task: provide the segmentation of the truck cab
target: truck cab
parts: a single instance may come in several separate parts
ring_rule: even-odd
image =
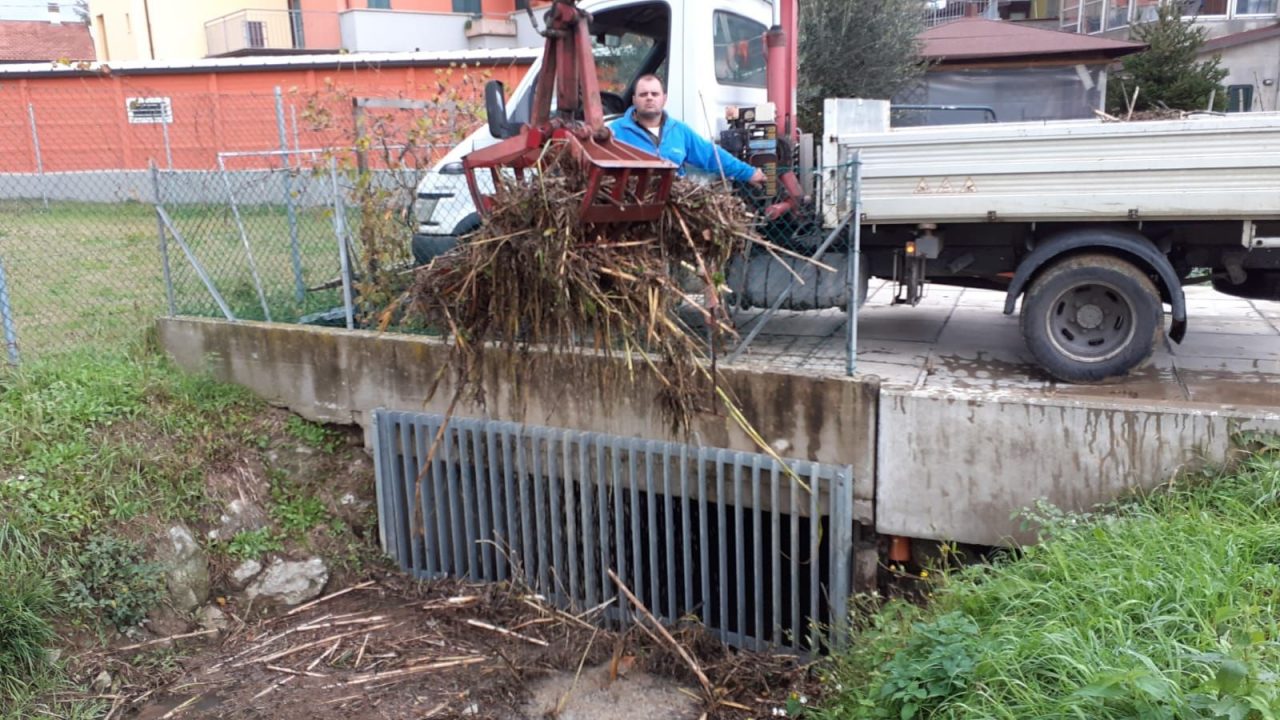
[[[762,37],[773,21],[772,5],[764,0],[600,0],[579,4],[592,18],[593,47],[605,113],[610,121],[628,110],[636,78],[648,73],[661,76],[668,92],[667,113],[712,140],[726,129],[725,108],[732,106],[758,106],[766,102],[766,81]],[[412,243],[415,264],[424,264],[453,246],[459,237],[474,230],[481,222],[468,190],[461,163],[464,155],[497,142],[486,125],[472,133],[429,170],[417,187],[414,208],[415,230]],[[541,66],[538,59],[511,93],[507,105],[510,123],[527,123]]]

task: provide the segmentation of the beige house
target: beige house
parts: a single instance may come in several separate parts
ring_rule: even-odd
[[[89,12],[97,59],[102,62],[134,60],[183,60],[203,58],[211,54],[206,23],[238,12],[267,11],[284,23],[284,32],[288,30],[287,0],[102,0],[90,0]],[[268,23],[250,26],[252,32],[271,32],[275,30]]]
[[[531,31],[518,35],[517,22],[525,17],[523,8],[543,4],[547,0],[89,0],[90,21],[98,59],[105,62],[131,60],[183,61],[211,57],[281,55],[303,53],[433,51],[541,45],[542,39]]]

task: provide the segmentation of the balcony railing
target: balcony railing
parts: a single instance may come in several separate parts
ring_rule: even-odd
[[[1133,25],[1157,20],[1159,6],[1171,0],[1063,0],[1060,22],[1062,30],[1090,34],[1097,34],[1120,29]],[[1180,6],[1184,17],[1206,20],[1263,19],[1277,17],[1277,0],[1172,0]]]
[[[337,12],[309,12],[290,10],[263,10],[247,9],[216,18],[205,23],[208,56],[281,52],[338,50],[342,45]]]
[[[998,7],[999,3],[995,0],[938,0],[926,2],[925,21],[926,26],[930,27],[968,17],[977,17],[996,20],[1000,19]]]

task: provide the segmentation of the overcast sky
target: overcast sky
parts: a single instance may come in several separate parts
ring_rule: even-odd
[[[0,0],[0,20],[48,20],[49,16],[48,7],[50,3],[46,0]],[[74,1],[66,0],[59,3],[59,10],[64,21],[76,21],[77,17],[74,12]]]

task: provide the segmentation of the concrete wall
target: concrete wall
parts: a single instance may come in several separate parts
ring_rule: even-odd
[[[725,375],[744,412],[766,440],[787,456],[855,466],[855,516],[881,533],[989,545],[1034,540],[1014,514],[1042,499],[1067,510],[1086,510],[1135,488],[1162,484],[1180,470],[1228,459],[1233,432],[1247,430],[1280,433],[1280,413],[1247,413],[1214,406],[1078,400],[968,390],[938,391],[881,389],[878,383],[734,369]],[[453,389],[448,372],[434,398],[426,394],[448,362],[448,347],[434,338],[192,318],[166,318],[159,321],[160,342],[182,368],[246,386],[264,398],[317,421],[368,424],[373,408],[446,413]],[[657,385],[643,376],[634,385],[620,361],[597,358],[588,363],[590,372],[542,354],[511,360],[494,351],[485,383],[486,406],[461,401],[454,414],[751,451],[759,449],[712,401],[687,436],[672,433],[655,401]],[[602,378],[603,391],[575,378]]]
[[[1177,471],[1203,463],[1221,463],[1227,458],[1232,433],[1241,429],[1280,432],[1280,414],[1231,413],[1212,406],[1176,406],[1051,400],[1022,396],[992,397],[989,393],[967,394],[883,389],[879,411],[876,528],[881,533],[990,545],[1034,539],[1034,533],[1022,531],[1012,514],[1042,499],[1067,510],[1086,510],[1136,487],[1151,487],[1169,480]]]
[[[368,432],[373,408],[444,413],[448,409],[453,389],[448,372],[435,397],[427,399],[428,390],[447,362],[449,349],[436,339],[413,336],[183,317],[159,320],[160,343],[181,367],[248,387],[262,397],[316,421],[362,424]],[[758,452],[759,448],[721,410],[719,403],[708,398],[710,412],[698,415],[689,437],[671,432],[656,402],[657,384],[641,372],[633,385],[622,361],[597,359],[590,364],[605,378],[604,393],[579,381],[574,392],[566,392],[570,378],[596,377],[539,353],[510,363],[495,351],[486,383],[486,407],[463,401],[455,415],[521,421],[533,424]],[[878,383],[735,370],[726,376],[743,412],[765,439],[779,448],[784,456],[854,466],[856,510],[863,521],[870,521]]]

